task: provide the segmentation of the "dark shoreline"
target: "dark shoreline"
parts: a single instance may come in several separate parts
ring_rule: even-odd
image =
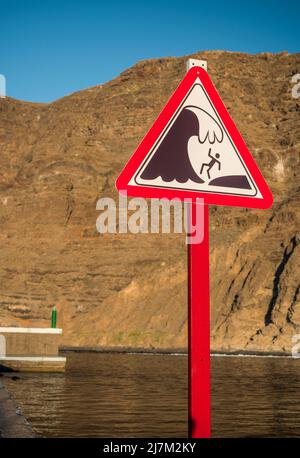
[[[36,437],[29,423],[26,419],[22,414],[9,394],[1,380],[0,381],[0,438],[31,438]]]
[[[88,353],[110,353],[127,354],[172,355],[180,355],[187,356],[188,352],[186,348],[168,348],[164,349],[156,348],[128,347],[81,347],[63,346],[59,348],[60,352],[69,353],[67,352],[79,353],[83,352]],[[292,357],[291,353],[287,352],[275,352],[253,351],[235,350],[231,352],[222,350],[215,350],[210,352],[212,356],[241,356],[282,357]]]

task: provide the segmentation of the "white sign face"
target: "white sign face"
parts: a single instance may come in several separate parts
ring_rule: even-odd
[[[219,116],[199,78],[198,78],[154,146],[145,158],[137,172],[131,179],[128,184],[132,186],[147,186],[171,189],[197,191],[209,193],[263,198],[228,132]]]

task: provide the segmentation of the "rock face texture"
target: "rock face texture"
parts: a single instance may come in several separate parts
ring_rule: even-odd
[[[0,100],[0,247],[0,325],[48,326],[50,322],[51,307],[58,303],[58,325],[64,328],[63,345],[103,347],[186,348],[187,338],[186,246],[183,234],[98,234],[95,225],[97,216],[96,203],[101,196],[117,198],[114,183],[117,176],[185,73],[186,57],[154,60],[139,63],[109,83],[76,93],[49,104],[31,104],[7,98]],[[299,173],[300,129],[300,100],[292,97],[292,76],[300,71],[300,54],[266,54],[254,55],[220,52],[202,52],[192,57],[207,59],[211,77],[273,192],[275,203],[268,211],[231,208],[211,207],[211,307],[212,321],[211,336],[212,348],[217,351],[241,351],[292,352],[292,336],[300,333],[299,238],[300,194]]]

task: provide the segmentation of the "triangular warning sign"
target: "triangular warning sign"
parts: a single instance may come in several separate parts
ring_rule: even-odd
[[[120,192],[125,191],[130,195],[151,198],[178,198],[182,200],[186,198],[204,198],[206,204],[211,204],[263,208],[271,206],[273,199],[269,189],[248,149],[205,70],[200,67],[192,67],[187,74],[129,161],[116,182],[117,188]]]

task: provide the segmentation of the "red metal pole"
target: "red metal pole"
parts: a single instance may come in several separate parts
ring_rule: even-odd
[[[190,223],[204,224],[204,237],[201,243],[188,245],[188,289],[189,303],[188,312],[189,334],[189,436],[195,438],[208,438],[211,436],[210,415],[210,308],[209,285],[209,206],[204,204],[203,221],[197,221],[196,214],[196,203],[190,204]]]

